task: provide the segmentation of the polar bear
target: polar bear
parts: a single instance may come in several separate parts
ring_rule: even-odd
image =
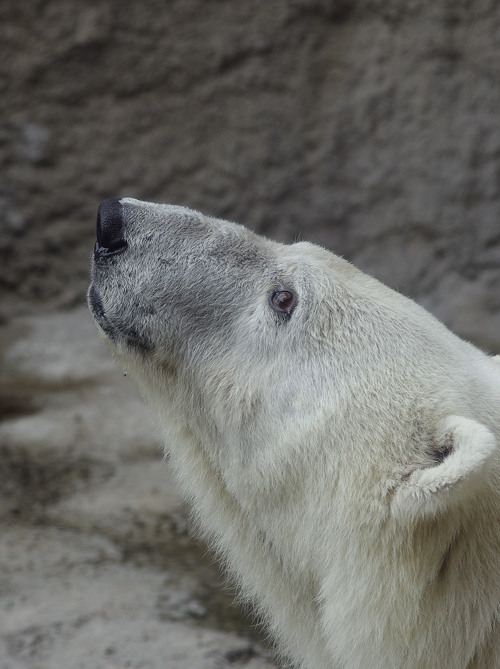
[[[500,667],[500,465],[497,444],[500,434],[500,367],[497,361],[454,335],[422,308],[326,250],[306,242],[283,245],[256,235],[244,227],[177,206],[160,205],[125,198],[100,204],[89,303],[97,328],[151,403],[165,437],[171,461],[202,530],[234,576],[244,596],[255,605],[282,650],[302,669],[492,669]]]

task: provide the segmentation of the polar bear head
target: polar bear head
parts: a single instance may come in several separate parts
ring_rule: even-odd
[[[89,301],[97,326],[153,404],[163,424],[166,416],[198,436],[209,457],[237,492],[241,490],[240,467],[260,478],[258,484],[275,480],[294,457],[334,458],[336,475],[344,466],[373,485],[390,490],[399,478],[440,465],[451,450],[436,438],[439,420],[461,409],[453,379],[463,382],[462,359],[470,359],[472,348],[461,342],[422,309],[324,249],[303,241],[289,246],[265,239],[234,223],[211,218],[182,207],[146,203],[126,198],[104,202],[100,209]]]

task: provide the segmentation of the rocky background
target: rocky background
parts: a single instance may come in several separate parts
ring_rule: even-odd
[[[302,238],[323,244],[400,291],[417,299],[459,334],[491,352],[500,353],[500,6],[493,0],[101,0],[1,0],[0,7],[0,345],[3,360],[0,375],[0,510],[0,669],[81,669],[263,667],[273,663],[256,629],[233,608],[204,549],[190,539],[184,510],[161,458],[155,430],[134,389],[100,347],[83,306],[98,203],[104,198],[126,196],[185,205],[240,222],[282,242]]]

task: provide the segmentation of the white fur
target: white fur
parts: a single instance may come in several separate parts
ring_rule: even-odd
[[[159,345],[153,353],[137,353],[118,337],[113,346],[152,403],[165,434],[170,459],[201,528],[237,580],[244,597],[253,602],[285,653],[304,669],[494,669],[500,667],[500,513],[498,440],[500,435],[500,369],[497,362],[456,337],[421,308],[326,251],[305,242],[286,247],[252,235],[240,227],[177,208],[162,207],[125,199],[132,248],[137,234],[140,263],[124,253],[111,270],[124,272],[106,294],[106,272],[94,276],[110,320],[135,319],[130,300],[155,301],[160,281],[170,288],[185,279],[176,275],[156,275],[153,260],[161,251],[160,242],[145,242],[159,225],[168,228],[165,237],[181,236],[183,245],[163,250],[164,258],[180,257],[192,243],[176,220],[181,214],[206,225],[207,247],[213,251],[220,236],[234,236],[234,248],[253,248],[275,260],[273,267],[218,263],[199,281],[185,262],[182,266],[189,291],[212,309],[222,308],[236,289],[241,296],[223,329],[201,332],[182,310],[170,313],[168,296],[161,303],[168,314],[154,316],[141,331]],[[292,282],[301,299],[288,322],[279,323],[269,304],[266,271],[272,280]],[[183,333],[176,345],[181,358],[174,357],[169,332]],[[153,271],[155,288],[148,294],[147,273]],[[140,276],[140,299],[133,287]],[[180,272],[170,260],[168,272]],[[197,227],[196,254],[201,252]]]
[[[496,441],[494,435],[484,425],[460,416],[448,416],[437,425],[435,438],[437,443],[445,444],[448,440],[451,453],[437,466],[417,470],[411,474],[408,480],[399,487],[392,505],[394,514],[416,519],[437,515],[454,504],[467,501],[482,484],[487,475],[486,469],[496,451]]]

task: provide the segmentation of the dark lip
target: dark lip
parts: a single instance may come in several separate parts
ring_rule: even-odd
[[[156,348],[147,336],[143,335],[132,326],[115,328],[107,317],[100,293],[94,282],[89,289],[87,297],[88,305],[96,325],[106,337],[112,345],[116,347],[119,341],[122,345],[126,345],[130,348],[145,355],[150,353]]]
[[[92,283],[88,292],[87,299],[88,305],[95,322],[110,340],[114,340],[113,328],[106,315],[100,292],[94,283]]]

